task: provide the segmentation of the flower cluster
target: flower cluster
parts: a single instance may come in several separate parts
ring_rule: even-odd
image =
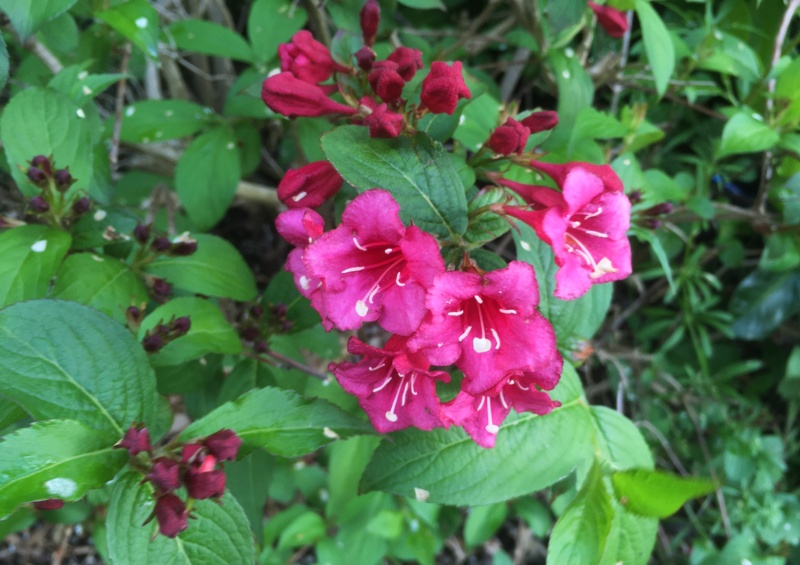
[[[144,457],[132,460],[135,465],[145,476],[144,480],[153,486],[156,501],[154,511],[148,521],[155,517],[159,525],[160,534],[173,538],[187,528],[193,500],[220,499],[224,494],[226,482],[225,473],[219,466],[222,461],[234,461],[242,442],[233,430],[225,429],[182,446],[180,453],[165,450],[154,456],[147,428],[134,426],[127,430],[117,447],[127,449],[132,459],[144,452]],[[185,502],[176,492],[181,486],[185,487],[189,499]]]
[[[91,203],[88,197],[67,197],[66,195],[70,188],[76,181],[72,176],[68,168],[57,169],[53,158],[43,155],[36,155],[30,162],[26,174],[28,181],[40,189],[40,193],[28,200],[28,213],[41,217],[46,220],[57,222],[64,220],[70,222],[75,220],[90,210]]]

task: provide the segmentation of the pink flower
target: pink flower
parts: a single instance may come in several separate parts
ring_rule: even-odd
[[[277,191],[279,200],[290,208],[300,208],[304,207],[313,208],[317,207],[337,193],[343,184],[343,180],[334,167],[327,161],[316,161],[297,169],[288,170],[279,184]]]
[[[497,154],[506,155],[513,153],[521,154],[525,150],[525,146],[530,135],[530,130],[523,124],[510,117],[509,117],[504,124],[494,130],[486,143],[489,148]]]
[[[397,71],[398,65],[391,61],[379,61],[373,64],[372,69],[368,76],[368,81],[373,90],[384,102],[391,103],[396,101],[400,98],[405,82]]]
[[[184,476],[184,484],[190,497],[199,500],[210,498],[221,498],[224,493],[226,482],[224,471],[215,469],[217,460],[212,454],[207,454],[201,459],[196,460],[191,463]]]
[[[188,514],[186,506],[182,500],[177,496],[170,493],[161,495],[157,498],[155,508],[155,513],[159,526],[159,532],[167,537],[174,538],[188,527]]]
[[[362,70],[366,71],[370,71],[376,59],[376,54],[370,47],[364,46],[357,51],[356,50],[355,57],[358,65]]]
[[[436,395],[435,380],[449,382],[450,376],[444,371],[429,371],[430,364],[422,353],[412,353],[406,349],[407,338],[394,335],[390,338],[383,349],[374,348],[352,336],[348,342],[349,353],[365,356],[356,363],[346,362],[331,364],[329,368],[346,391],[358,397],[359,402],[378,432],[385,433],[413,426],[427,431],[442,425],[439,414],[439,402]]]
[[[541,111],[533,113],[521,121],[522,125],[528,128],[532,134],[547,130],[553,129],[558,123],[559,119],[557,113],[553,111]]]
[[[203,443],[211,454],[221,461],[229,460],[234,461],[242,443],[242,441],[234,431],[229,429],[223,429],[203,439]]]
[[[370,47],[374,44],[380,21],[381,12],[379,3],[375,0],[367,0],[359,13],[363,39],[366,46]]]
[[[389,111],[386,104],[382,103],[374,108],[371,113],[364,118],[364,122],[368,125],[370,138],[393,138],[399,136],[403,131],[405,124],[405,119],[403,115],[395,112]]]
[[[306,30],[301,30],[294,35],[291,42],[278,45],[278,51],[281,63],[281,70],[289,72],[300,80],[314,84],[327,80],[334,71],[343,72],[349,72],[347,68],[334,62],[328,49],[321,43],[315,40],[310,32]]]
[[[177,461],[164,457],[159,457],[154,460],[150,472],[146,477],[160,492],[169,492],[179,488],[181,484],[180,477],[180,467]]]
[[[426,297],[426,304],[430,312],[409,342],[410,349],[423,351],[433,364],[443,366],[453,363],[465,374],[462,390],[474,395],[482,394],[498,385],[508,374],[516,372],[532,372],[548,374],[557,368],[559,375],[561,359],[557,352],[555,334],[551,325],[536,309],[539,296],[534,270],[529,264],[513,260],[507,268],[482,274],[475,272],[449,271],[437,276]]]
[[[339,113],[349,115],[356,113],[355,109],[336,102],[330,99],[321,87],[296,78],[292,73],[282,72],[266,79],[262,86],[262,99],[269,108],[278,113],[290,117],[295,117],[299,116],[312,117]]]
[[[531,163],[552,177],[562,188],[561,194],[548,188],[520,184],[504,180],[499,181],[517,192],[531,205],[532,211],[508,206],[503,209],[506,213],[532,226],[539,237],[553,248],[556,263],[560,268],[556,275],[556,297],[567,300],[578,298],[588,291],[591,285],[624,279],[631,273],[631,250],[626,234],[630,224],[630,202],[622,191],[622,183],[610,167],[576,163],[561,166],[541,163]]]
[[[406,82],[410,81],[419,69],[423,67],[421,56],[421,51],[412,48],[404,47],[399,47],[387,57],[387,61],[392,61],[398,65],[397,71]]]
[[[596,15],[599,23],[610,37],[619,38],[624,36],[628,28],[628,22],[625,13],[609,6],[601,6],[590,0],[588,4]]]
[[[460,98],[471,98],[471,94],[462,76],[462,65],[459,60],[449,67],[446,63],[439,61],[434,61],[429,72],[423,81],[421,95],[421,107],[429,109],[432,113],[444,113],[453,115]]]
[[[425,293],[436,275],[444,271],[444,265],[435,239],[415,226],[405,227],[399,217],[399,206],[388,190],[374,189],[360,194],[345,208],[340,225],[322,236],[306,248],[304,259],[310,275],[323,281],[321,292],[325,303],[324,311],[317,311],[334,326],[343,330],[358,329],[364,322],[377,321],[385,330],[402,335],[409,335],[416,330],[425,312]]]

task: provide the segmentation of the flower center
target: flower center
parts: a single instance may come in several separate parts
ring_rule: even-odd
[[[497,351],[501,346],[501,341],[498,333],[495,328],[490,325],[491,318],[488,312],[483,311],[488,307],[480,295],[474,295],[472,300],[468,301],[461,310],[448,312],[447,315],[455,317],[465,315],[464,328],[463,333],[459,336],[458,341],[463,342],[475,329],[475,333],[480,329],[480,335],[477,335],[472,338],[472,344],[473,350],[477,353],[484,353],[489,351],[493,348]],[[507,315],[513,315],[517,314],[516,310],[511,309],[495,308],[501,313]],[[494,347],[491,339],[487,337],[489,334],[494,340]]]
[[[599,261],[595,261],[587,247],[573,234],[568,231],[565,234],[565,247],[567,251],[574,254],[583,259],[592,270],[590,274],[590,279],[596,279],[605,275],[605,274],[617,272],[610,259],[604,257]],[[598,232],[592,232],[589,230],[584,230],[588,235],[593,235]],[[602,237],[608,237],[604,233]]]
[[[356,237],[353,237],[353,245],[359,250],[367,254],[367,260],[364,264],[348,268],[342,271],[342,275],[376,269],[382,269],[372,285],[361,299],[356,302],[355,307],[356,312],[360,317],[364,317],[368,314],[370,307],[374,303],[376,295],[385,288],[380,285],[390,273],[394,273],[394,283],[398,286],[405,286],[406,282],[401,281],[405,258],[398,247],[384,241],[361,244]]]

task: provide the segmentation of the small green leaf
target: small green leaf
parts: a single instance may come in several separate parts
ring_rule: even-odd
[[[368,424],[342,411],[337,407],[323,400],[304,398],[291,391],[286,391],[273,388],[266,388],[253,391],[241,397],[237,401],[224,404],[203,418],[193,423],[180,434],[183,441],[208,435],[224,428],[233,429],[243,441],[244,449],[262,448],[271,453],[285,457],[296,457],[313,451],[337,438],[344,438],[355,435],[371,433],[372,429]]]
[[[714,482],[709,479],[690,477],[683,477],[664,472],[643,469],[616,472],[612,476],[612,481],[616,495],[625,508],[630,511],[647,517],[665,518],[677,512],[688,500],[712,493],[716,488]]]
[[[607,537],[602,559],[599,565],[637,564],[647,563],[653,551],[658,531],[658,520],[637,515],[627,511],[617,500],[612,499],[613,517]]]
[[[756,118],[751,113],[741,112],[735,115],[725,124],[717,157],[720,158],[735,154],[746,153],[756,153],[765,151],[775,146],[780,140],[779,134],[762,121]]]
[[[169,26],[167,33],[174,41],[178,48],[183,50],[197,52],[249,62],[253,60],[253,54],[246,40],[234,31],[223,26],[209,21],[193,19],[183,19],[175,22]]]
[[[77,0],[0,0],[0,10],[6,13],[18,35],[21,42],[25,42],[41,25],[65,12],[75,4]]]
[[[762,339],[786,320],[800,312],[800,275],[797,271],[775,272],[756,270],[746,277],[734,291],[729,308],[736,318],[732,328],[735,335],[741,339],[755,340]]]
[[[142,50],[153,59],[158,59],[158,30],[159,16],[155,8],[146,0],[128,0],[124,3],[119,4],[107,10],[95,13],[96,17],[105,22],[124,37]]]
[[[123,116],[121,130],[121,141],[133,143],[146,143],[180,138],[191,135],[199,131],[207,125],[213,113],[210,109],[202,107],[189,101],[179,100],[144,100],[126,107]]]
[[[605,406],[594,406],[590,408],[597,437],[597,444],[602,454],[603,459],[616,470],[626,470],[632,468],[639,468],[652,469],[654,464],[651,452],[639,429],[627,418],[622,414]]]
[[[249,39],[252,46],[255,59],[260,62],[265,63],[276,57],[278,44],[289,41],[294,34],[305,26],[307,19],[307,12],[289,0],[256,0],[251,7],[247,25]]]
[[[398,3],[407,6],[411,8],[420,9],[437,9],[444,10],[445,6],[441,0],[398,0]]]
[[[650,4],[648,0],[635,0],[635,7],[641,27],[648,60],[654,76],[658,95],[662,96],[666,91],[675,66],[675,49],[669,32],[658,14]]]
[[[490,505],[478,506],[471,508],[464,525],[464,539],[465,545],[469,548],[473,548],[478,546],[490,539],[506,519],[508,512],[508,506],[504,503],[498,503]]]
[[[206,234],[191,235],[197,242],[197,250],[193,255],[182,257],[162,257],[145,267],[146,272],[165,279],[177,288],[188,292],[243,301],[252,300],[258,292],[253,274],[235,247],[220,237]]]
[[[89,74],[85,69],[89,64],[83,64],[66,67],[49,81],[48,86],[68,96],[75,104],[82,106],[88,101],[101,94],[106,88],[126,77],[122,74]]]
[[[46,296],[52,279],[69,249],[71,241],[70,235],[63,231],[40,225],[24,225],[0,233],[0,300],[0,307],[14,303]]]
[[[4,39],[0,35],[0,91],[5,87],[9,74],[9,58],[7,48]]]
[[[645,241],[650,244],[652,253],[654,254],[664,272],[671,291],[674,295],[676,291],[672,274],[672,266],[661,241],[655,233],[634,225],[631,229],[631,233],[637,237],[641,241]]]
[[[235,354],[241,351],[242,345],[237,333],[227,321],[217,306],[205,299],[188,297],[174,299],[159,307],[144,319],[139,329],[138,338],[143,339],[147,332],[160,323],[168,324],[171,319],[188,316],[191,322],[189,332],[185,335],[177,338],[169,343],[157,353],[150,356],[153,366],[164,366],[181,364],[208,354]]]
[[[101,487],[116,474],[129,458],[125,450],[116,450],[111,446],[116,440],[105,431],[92,429],[72,420],[53,420],[45,422],[35,422],[31,427],[21,429],[5,437],[0,444],[0,519],[9,515],[19,504],[54,498],[70,501],[80,499],[87,490]]]
[[[326,531],[326,526],[324,521],[320,515],[310,510],[307,510],[298,516],[281,531],[277,549],[294,548],[313,544],[324,536]]]
[[[175,183],[177,191],[183,205],[192,221],[201,229],[212,228],[224,215],[233,198],[240,179],[240,161],[236,138],[232,129],[228,126],[220,126],[206,132],[195,139],[188,147],[180,159],[176,168]]]

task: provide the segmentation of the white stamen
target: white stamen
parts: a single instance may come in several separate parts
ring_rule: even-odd
[[[450,316],[459,316],[463,315],[464,311],[462,310],[458,310],[460,311],[456,311],[450,312],[447,314]]]
[[[303,290],[308,290],[310,287],[310,280],[308,277],[304,276],[300,276],[299,281],[301,286]]]
[[[473,338],[473,347],[474,351],[478,353],[482,353],[486,352],[490,350],[492,345],[490,340],[482,337],[481,338],[475,337],[477,338]]]
[[[459,342],[462,342],[468,335],[471,331],[472,330],[472,326],[467,326],[467,327],[458,339]]]
[[[361,317],[362,317],[366,316],[368,312],[368,308],[366,304],[363,300],[359,300],[356,304],[355,309],[357,314]]]
[[[392,422],[396,422],[398,417],[395,412],[395,408],[398,400],[403,383],[401,381],[401,386],[398,386],[397,390],[394,397],[392,405],[389,411],[387,411],[385,415],[386,419]],[[402,379],[404,375],[399,375]]]
[[[368,299],[371,304],[374,303],[374,298],[377,293],[380,289],[380,286],[376,284],[374,288],[370,294],[369,293]]]
[[[381,362],[381,363],[373,367],[368,367],[369,372],[370,371],[374,371],[384,367],[385,366],[385,362]]]
[[[505,314],[517,314],[517,311],[513,309],[499,309],[499,312]]]
[[[406,402],[407,394],[410,384],[409,382],[406,382],[403,391],[401,403],[402,406],[405,406]]]
[[[358,240],[354,237],[353,236],[353,241],[355,246],[359,249],[363,251],[367,251],[367,248],[359,244]]]
[[[490,330],[496,342],[495,350],[497,350],[500,348],[501,344],[498,334],[494,328],[490,328]]]
[[[396,276],[396,282],[397,286],[401,286],[401,287],[406,285],[406,283],[401,282],[400,279],[400,273],[399,270]]]
[[[482,298],[478,295],[475,295],[474,298],[478,303],[478,304],[482,304],[483,302]]]
[[[418,394],[414,387],[416,379],[416,373],[413,373],[411,379],[411,390],[412,394],[416,396]]]
[[[601,238],[608,238],[608,235],[604,233],[586,229],[581,230],[590,235]]]
[[[385,412],[385,417],[388,421],[392,422],[396,422],[398,418],[398,416],[394,413],[390,411]]]
[[[510,381],[509,384],[516,384],[517,387],[521,390],[525,391],[530,390],[530,387],[526,387],[522,385],[519,381]]]
[[[502,404],[503,404],[504,408],[508,409],[508,405],[504,397],[502,389],[499,394],[500,399]]]
[[[366,268],[363,266],[355,266],[357,267],[352,267],[344,270],[340,273],[345,274],[349,273],[358,272],[363,270]]]
[[[293,202],[298,202],[304,198],[308,195],[306,191],[302,191],[292,197]]]
[[[603,209],[602,207],[598,207],[597,211],[593,213],[583,213],[584,217],[584,219],[589,219],[595,217],[603,213]]]
[[[595,279],[600,277],[606,274],[611,273],[617,272],[617,268],[614,268],[610,260],[606,257],[603,257],[595,266],[595,270],[590,274],[590,278]]]
[[[384,251],[387,255],[392,253],[393,251],[393,249],[391,248],[386,248]]]
[[[379,392],[381,390],[386,387],[392,379],[391,375],[385,379],[383,383],[377,387],[373,389],[373,393]]]
[[[481,396],[481,400],[476,410],[479,412],[482,408],[486,400],[486,396]]]
[[[492,434],[497,434],[500,428],[492,422],[491,407],[491,400],[489,400],[487,407],[488,423],[486,427],[485,426],[486,431]]]

